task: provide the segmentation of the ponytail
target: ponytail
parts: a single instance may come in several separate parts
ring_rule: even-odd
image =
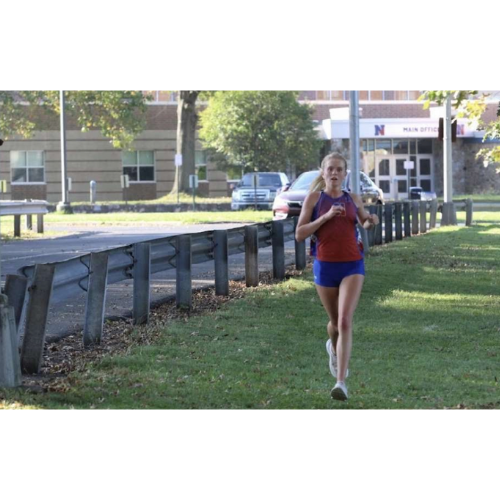
[[[326,186],[325,180],[324,180],[322,175],[324,167],[327,162],[332,159],[338,159],[344,162],[345,169],[347,172],[347,161],[344,156],[339,153],[333,152],[335,153],[331,153],[324,157],[321,163],[320,172],[318,176],[313,181],[309,189],[310,192],[319,191],[323,190]]]
[[[326,185],[325,181],[322,176],[322,172],[320,169],[320,174],[314,179],[310,186],[309,191],[309,192],[320,191],[325,190],[323,189],[327,186]]]

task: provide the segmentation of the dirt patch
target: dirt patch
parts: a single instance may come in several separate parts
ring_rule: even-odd
[[[174,298],[151,309],[148,325],[134,326],[132,319],[124,318],[112,321],[107,320],[104,325],[102,338],[100,344],[87,347],[83,346],[82,333],[68,336],[60,340],[46,344],[43,357],[43,364],[40,374],[29,376],[23,376],[23,388],[30,392],[38,393],[51,391],[66,392],[70,387],[70,374],[76,371],[84,371],[87,364],[97,361],[105,356],[126,354],[134,346],[154,344],[160,336],[163,329],[172,321],[184,321],[193,316],[214,312],[227,302],[243,298],[249,291],[244,281],[229,281],[229,296],[216,296],[214,288],[193,291],[192,300],[192,308],[188,311],[177,308]],[[273,278],[271,272],[266,271],[259,274],[259,288],[269,288],[281,282]],[[294,266],[289,266],[286,271],[285,280],[294,277],[303,275],[303,271],[297,271]],[[306,269],[311,269],[313,264],[309,263]]]

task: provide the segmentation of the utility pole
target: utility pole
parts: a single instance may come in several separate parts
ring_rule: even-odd
[[[359,98],[358,91],[350,91],[350,151],[351,177],[350,179],[351,191],[356,194],[360,194],[360,161],[359,163],[360,152],[359,141],[360,143],[359,130]]]
[[[452,97],[450,93],[447,97],[445,105],[445,112],[443,136],[443,158],[444,162],[443,166],[444,194],[444,202],[442,210],[442,214],[441,225],[457,225],[455,207],[453,201],[452,170],[452,120],[451,109]]]
[[[360,144],[359,121],[359,95],[358,91],[350,91],[350,161],[351,171],[350,182],[351,192],[358,195],[361,193],[360,186]],[[369,248],[368,237],[366,230],[362,226],[358,224],[358,229],[362,239],[364,250],[364,252],[368,252]]]
[[[64,91],[60,91],[60,129],[61,155],[62,199],[57,206],[57,211],[67,213],[73,213],[69,202],[68,191],[67,164],[66,159],[66,140],[65,117],[65,98]]]

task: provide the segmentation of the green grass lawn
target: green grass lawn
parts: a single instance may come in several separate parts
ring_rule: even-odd
[[[0,390],[0,407],[73,408],[292,408],[500,408],[499,378],[500,374],[500,300],[498,294],[500,282],[500,215],[470,227],[449,227],[373,249],[366,263],[367,277],[360,304],[355,316],[354,343],[348,383],[351,398],[345,403],[331,401],[329,393],[334,381],[330,374],[324,344],[326,340],[326,316],[318,299],[309,272],[276,285],[248,290],[244,298],[223,304],[217,311],[174,321],[161,320],[154,325],[157,334],[149,345],[134,345],[126,355],[107,356],[72,373],[65,382],[65,390],[32,395],[22,390]],[[140,337],[142,329],[136,329],[134,334]]]
[[[68,226],[77,225],[139,225],[190,224],[204,224],[228,222],[233,223],[258,223],[272,221],[272,211],[263,211],[245,210],[243,211],[215,212],[145,213],[123,212],[104,214],[71,214],[51,213],[44,216],[45,233],[40,235],[33,231],[26,231],[24,216],[22,220],[21,238],[32,238],[62,236],[60,232],[51,231],[51,224]],[[0,230],[3,238],[13,238],[13,217],[4,216],[1,220]],[[36,230],[36,220],[34,220],[34,226]]]
[[[456,202],[461,202],[466,199],[470,198],[474,201],[479,202],[485,202],[500,203],[500,193],[495,193],[491,193],[479,194],[454,194],[453,199]],[[441,197],[438,197],[438,201],[443,202],[445,198]]]
[[[171,212],[147,213],[122,212],[103,214],[67,214],[51,213],[46,216],[46,224],[104,224],[108,225],[123,224],[168,224],[173,223],[184,224],[234,222],[266,222],[272,219],[272,211],[265,211],[247,210],[243,211],[201,212],[185,212],[173,213]]]
[[[97,205],[122,205],[126,204],[135,205],[141,205],[162,204],[177,205],[177,195],[168,194],[160,198],[149,200],[138,200],[126,201],[122,200],[97,202]],[[196,203],[211,204],[231,203],[231,196],[221,197],[207,197],[196,195],[195,197]],[[180,193],[179,198],[179,202],[182,203],[192,204],[193,198],[192,194],[188,193]],[[72,205],[89,205],[89,201],[82,201],[80,202],[71,202]]]

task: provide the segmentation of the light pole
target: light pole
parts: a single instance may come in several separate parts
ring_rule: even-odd
[[[358,91],[350,91],[350,142],[351,176],[350,180],[351,190],[354,194],[360,195],[360,144],[359,121],[359,95]],[[368,236],[366,230],[361,225],[357,225],[362,239],[364,250],[367,253],[369,249]]]
[[[445,116],[443,126],[443,152],[444,168],[443,172],[444,184],[444,202],[442,210],[442,214],[441,225],[457,225],[455,207],[453,201],[452,170],[452,124],[451,107],[452,97],[450,93],[446,98],[445,111]]]
[[[350,91],[350,141],[351,175],[351,189],[353,193],[360,194],[360,164],[359,160],[360,152],[359,141],[360,143],[359,128],[359,98],[358,91]]]
[[[60,91],[60,134],[61,148],[60,146],[61,154],[62,199],[57,206],[57,211],[68,213],[72,213],[71,206],[68,197],[67,163],[66,160],[66,141],[65,118],[65,98],[64,91]]]

